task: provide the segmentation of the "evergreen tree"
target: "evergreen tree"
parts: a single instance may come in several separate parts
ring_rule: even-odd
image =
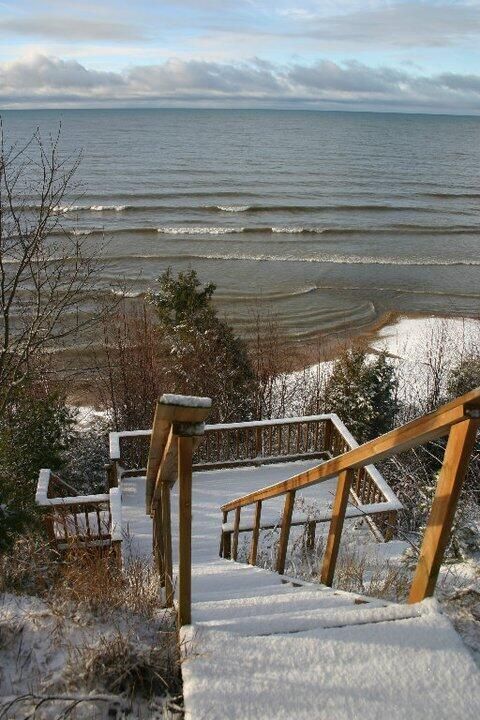
[[[398,408],[397,395],[398,382],[395,376],[394,367],[389,363],[385,353],[375,356],[369,356],[364,349],[356,348],[344,352],[335,362],[332,373],[326,385],[325,394],[325,407],[327,411],[337,413],[352,432],[358,442],[362,443],[392,429]]]
[[[254,376],[245,343],[237,337],[229,325],[218,318],[212,299],[216,288],[212,283],[202,286],[194,269],[175,277],[170,267],[158,280],[160,288],[149,293],[147,300],[153,307],[158,318],[165,362],[163,366],[163,379],[165,391],[211,397],[213,401],[212,420],[222,421],[247,420],[253,416],[254,408],[253,394],[254,386]]]
[[[60,396],[54,393],[44,392],[28,385],[16,390],[0,419],[0,493],[4,503],[9,505],[13,502],[16,509],[30,511],[34,505],[34,499],[39,470],[44,467],[57,471],[63,467],[65,453],[73,438],[74,415]]]
[[[468,355],[450,370],[447,387],[448,398],[453,399],[468,392],[473,389],[480,386],[480,357],[473,355]]]

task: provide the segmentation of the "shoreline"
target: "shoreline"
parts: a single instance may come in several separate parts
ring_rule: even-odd
[[[454,314],[440,313],[407,313],[396,311],[386,311],[379,316],[374,323],[348,331],[332,332],[327,335],[320,335],[313,339],[305,340],[285,339],[284,348],[287,352],[289,346],[293,352],[289,356],[290,361],[284,372],[300,372],[321,363],[332,361],[338,358],[343,351],[356,346],[364,346],[371,354],[377,354],[381,351],[374,345],[389,336],[382,335],[383,330],[400,326],[402,321],[453,321],[480,322],[480,316],[459,316]],[[95,409],[101,409],[101,404],[98,397],[88,381],[80,381],[78,385],[67,397],[68,403],[77,407],[91,407]],[[396,353],[390,353],[387,349],[388,354],[394,357]],[[80,374],[87,371],[86,367]],[[395,338],[395,331],[391,334]]]

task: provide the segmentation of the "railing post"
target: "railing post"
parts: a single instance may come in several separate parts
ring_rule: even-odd
[[[354,470],[348,469],[339,473],[336,492],[332,509],[332,515],[322,568],[321,577],[321,583],[328,586],[332,585],[346,511],[348,503],[349,493],[354,475]]]
[[[254,523],[250,552],[249,559],[249,563],[252,565],[256,565],[257,554],[260,528],[262,501],[258,501],[256,505]]]
[[[283,514],[282,519],[281,530],[278,550],[276,571],[280,574],[284,573],[289,537],[292,517],[295,498],[295,489],[286,494]]]
[[[231,556],[234,561],[237,561],[239,530],[240,522],[241,508],[237,507],[235,510],[234,528],[233,533],[233,538],[231,552]]]
[[[436,490],[422,544],[419,558],[411,588],[408,603],[418,602],[429,596],[433,595],[439,571],[448,542],[459,495],[467,469],[470,456],[474,446],[477,429],[479,424],[478,420],[467,419],[451,427]]]
[[[223,526],[222,529],[220,538],[219,557],[225,557],[224,553],[225,545],[225,538],[226,534],[223,529]],[[228,512],[224,511],[222,514],[222,525],[228,522]]]
[[[178,436],[178,468],[179,490],[179,622],[180,626],[191,624],[191,535],[192,513],[192,472],[193,436]]]

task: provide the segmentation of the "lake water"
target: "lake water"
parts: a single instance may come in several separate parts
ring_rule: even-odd
[[[62,147],[68,152],[83,148],[84,156],[78,176],[83,184],[83,196],[69,208],[68,220],[94,244],[107,238],[107,263],[98,284],[123,282],[131,296],[145,292],[165,268],[196,268],[202,280],[216,282],[219,307],[246,337],[252,326],[254,309],[275,314],[289,335],[309,339],[323,333],[345,333],[372,325],[387,311],[480,315],[480,118],[415,115],[292,111],[154,110],[74,110],[70,111],[2,111],[7,139],[26,138],[38,124],[45,131],[54,131],[62,120]]]

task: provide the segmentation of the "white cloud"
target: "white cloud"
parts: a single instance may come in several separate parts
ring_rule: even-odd
[[[36,55],[0,65],[0,104],[5,107],[26,106],[98,106],[111,105],[203,106],[316,107],[446,112],[480,112],[480,75],[451,73],[444,73],[433,76],[422,75],[416,68],[397,69],[386,67],[371,67],[356,61],[341,63],[321,60],[313,64],[276,64],[257,59],[242,63],[213,62],[196,60],[171,59],[161,63],[135,66],[121,72],[91,70],[75,60],[64,60],[43,55]]]
[[[0,20],[0,34],[7,37],[13,35],[30,36],[58,40],[58,39],[74,41],[93,41],[100,40],[115,41],[136,40],[144,38],[144,34],[135,24],[116,21],[112,19],[102,20],[68,16],[36,15],[29,14],[24,16],[4,18]]]
[[[477,2],[447,2],[433,3],[420,0],[414,2],[384,3],[379,7],[357,9],[353,12],[322,17],[315,22],[309,17],[308,24],[296,30],[300,36],[316,38],[337,46],[343,45],[350,49],[367,45],[373,45],[377,48],[384,47],[445,47],[464,42],[468,38],[478,37],[480,33],[480,8]]]

